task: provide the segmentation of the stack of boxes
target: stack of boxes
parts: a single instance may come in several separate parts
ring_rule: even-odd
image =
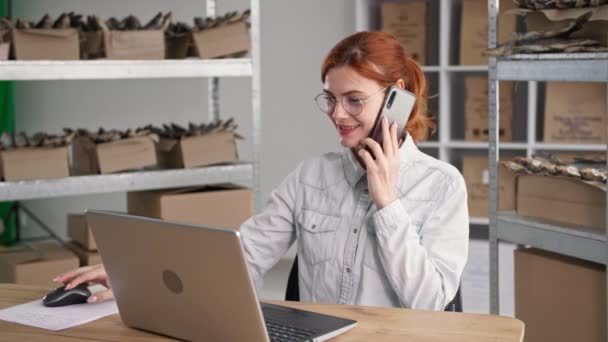
[[[78,256],[80,262],[80,266],[90,266],[102,263],[101,258],[98,252],[96,243],[92,233],[87,223],[85,215],[81,214],[70,214],[68,217],[68,236],[71,240],[71,248]]]

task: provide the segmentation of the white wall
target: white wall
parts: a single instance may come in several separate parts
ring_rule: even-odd
[[[334,131],[314,104],[313,98],[320,90],[320,65],[327,51],[353,27],[350,4],[347,0],[337,1],[295,1],[265,0],[261,2],[262,86],[262,131],[261,189],[264,202],[270,192],[300,160],[339,148]],[[17,129],[32,133],[41,130],[58,133],[63,127],[83,127],[93,129],[102,126],[109,128],[127,127],[171,121],[182,123],[206,120],[206,79],[188,80],[159,80],[19,82],[16,88],[16,113]],[[30,0],[14,1],[14,16],[37,20],[46,13],[56,16],[63,11],[122,17],[132,13],[145,21],[159,11],[172,10],[177,20],[191,21],[193,16],[204,15],[204,1],[184,0],[173,1],[149,0],[56,0],[52,1]],[[116,194],[29,201],[27,205],[58,233],[65,237],[66,213],[82,211],[89,208],[112,210],[126,210],[126,195]],[[250,85],[249,78],[221,80],[221,110],[224,117],[235,116],[246,139],[238,146],[241,159],[251,160],[250,138],[251,134]],[[218,13],[236,9],[241,10],[250,6],[247,0],[218,0]],[[39,235],[43,232],[28,226],[25,236]]]

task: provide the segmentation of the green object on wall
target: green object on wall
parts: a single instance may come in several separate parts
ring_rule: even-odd
[[[0,81],[0,134],[6,132],[12,133],[15,129],[14,112],[14,82]],[[11,209],[13,206],[14,202],[0,202],[0,216],[3,224],[0,228],[0,244],[9,244],[15,241],[16,237],[16,217]],[[0,0],[0,16],[6,16],[7,5],[5,0]]]

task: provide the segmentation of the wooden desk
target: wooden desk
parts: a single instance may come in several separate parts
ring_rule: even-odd
[[[358,320],[358,326],[348,332],[333,339],[334,342],[357,341],[468,341],[519,342],[523,341],[524,327],[523,323],[515,319],[497,316],[411,310],[387,308],[347,306],[343,305],[329,305],[289,302],[269,302]],[[170,339],[125,327],[117,314],[87,324],[58,332],[54,332],[0,321],[0,341],[65,341],[73,342],[77,340],[98,341],[133,341],[137,342],[160,341],[170,341]],[[49,290],[44,288],[18,285],[0,284],[0,309],[28,302],[42,297]]]

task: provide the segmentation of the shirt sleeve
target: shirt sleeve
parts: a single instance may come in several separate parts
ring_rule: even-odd
[[[404,306],[415,309],[442,310],[454,297],[460,284],[460,278],[467,260],[469,237],[469,225],[466,188],[464,180],[460,175],[447,185],[442,192],[430,219],[426,221],[418,233],[400,200],[396,200],[375,213],[372,218],[378,239],[380,259],[392,286]]]
[[[242,242],[248,267],[254,279],[259,279],[276,264],[294,242],[296,237],[294,214],[300,166],[290,174],[286,178],[277,188],[273,190],[263,210],[245,221],[240,227]]]

